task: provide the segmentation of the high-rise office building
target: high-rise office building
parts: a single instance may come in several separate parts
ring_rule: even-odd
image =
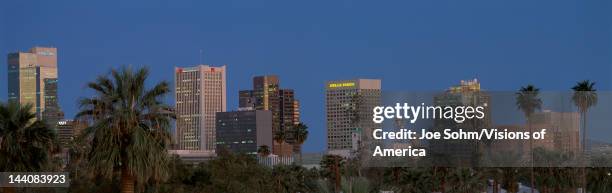
[[[33,110],[36,114],[38,119],[46,120],[50,125],[54,126],[58,120],[62,119],[63,115],[57,101],[57,82],[58,78],[57,63],[57,49],[50,47],[35,47],[26,52],[18,52],[8,54],[8,101],[17,102],[21,104],[29,104],[33,105]]]
[[[327,145],[328,153],[349,157],[357,150],[358,150],[362,140],[375,129],[380,128],[380,124],[377,124],[372,121],[372,109],[381,104],[381,80],[375,79],[357,79],[353,80],[329,81],[326,85],[326,103]]]
[[[77,120],[60,120],[62,121],[58,121],[56,128],[57,128],[57,136],[60,144],[62,148],[68,148],[71,141],[73,141],[87,126],[86,122],[81,121]]]
[[[484,128],[491,128],[491,116],[490,95],[481,89],[480,84],[477,79],[473,80],[462,80],[459,85],[453,86],[447,90],[433,97],[434,106],[439,106],[443,107],[447,106],[454,107],[461,106],[484,107],[484,118],[480,119],[473,119],[459,123],[452,119],[434,119],[434,131],[440,132],[444,129],[451,129],[458,132],[458,129],[479,131]],[[478,156],[484,148],[485,144],[479,141],[455,140],[437,140],[430,143],[430,154],[440,156],[444,156],[460,165],[468,165],[474,163],[478,160]]]
[[[278,76],[274,75],[268,75],[266,76],[257,76],[253,78],[253,90],[243,90],[239,92],[239,107],[243,110],[269,110],[272,114],[272,127],[273,135],[280,131],[284,131],[286,135],[286,143],[282,143],[274,142],[274,145],[272,149],[273,154],[284,156],[288,156],[294,153],[294,150],[299,151],[300,147],[295,142],[292,135],[291,136],[293,126],[298,124],[300,122],[299,103],[295,96],[293,89],[281,89]]]
[[[205,65],[197,65],[199,66],[183,68],[175,67],[175,80],[176,120],[176,129],[175,138],[177,142],[177,148],[183,150],[197,150],[214,152],[216,147],[215,142],[215,117],[217,112],[226,112],[226,66],[216,67]]]
[[[216,115],[216,123],[217,133],[216,137],[217,151],[223,148],[232,152],[236,153],[257,154],[257,151],[260,146],[266,146],[271,148],[273,143],[272,132],[272,115],[270,111],[264,110],[249,110],[245,111],[218,112]]]
[[[279,119],[281,128],[288,133],[286,139],[287,143],[292,144],[292,153],[301,153],[301,145],[297,144],[293,135],[292,134],[294,126],[300,123],[299,101],[295,99],[295,94],[293,89],[280,89],[279,92]]]
[[[55,126],[60,120],[64,119],[64,114],[59,106],[58,99],[58,82],[56,78],[49,78],[44,80],[44,91],[45,95],[44,100],[45,108],[42,113],[43,120],[50,126]]]
[[[484,119],[475,119],[462,123],[462,126],[472,128],[487,128],[491,126],[490,105],[490,95],[482,90],[481,91],[480,82],[476,79],[471,80],[461,80],[460,85],[453,86],[444,92],[435,96],[434,97],[434,105],[441,106],[474,106],[472,107],[480,106],[484,107]],[[437,119],[435,122],[437,128],[456,127],[457,123],[453,120],[449,119]]]

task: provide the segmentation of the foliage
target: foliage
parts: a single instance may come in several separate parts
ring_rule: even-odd
[[[161,181],[166,180],[168,163],[167,148],[170,142],[170,107],[162,102],[163,96],[170,92],[168,82],[157,83],[150,89],[146,89],[146,80],[148,76],[148,70],[144,68],[134,70],[130,67],[124,67],[119,70],[112,69],[110,75],[99,76],[96,81],[88,83],[87,86],[95,92],[95,96],[80,100],[81,110],[76,117],[92,120],[92,125],[86,129],[85,133],[91,138],[91,148],[87,158],[94,172],[104,177],[110,178],[117,172],[121,173],[122,192],[134,192],[134,183],[142,184],[149,181]]]
[[[54,132],[42,121],[36,120],[36,116],[33,112],[31,104],[24,105],[20,105],[16,103],[7,103],[9,104],[0,103],[0,171],[23,172],[34,172],[49,169],[49,164],[52,152],[56,148],[57,140]]]

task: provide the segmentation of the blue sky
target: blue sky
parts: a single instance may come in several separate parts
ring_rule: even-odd
[[[238,90],[250,88],[253,75],[278,74],[281,79],[281,86],[295,89],[302,105],[303,121],[309,125],[311,134],[305,146],[305,151],[319,151],[325,148],[324,85],[326,80],[359,78],[382,78],[384,90],[407,91],[427,91],[443,89],[463,79],[479,78],[484,88],[490,90],[515,90],[522,85],[533,83],[544,90],[557,91],[566,90],[578,80],[589,79],[596,81],[600,90],[609,90],[612,86],[612,3],[605,0],[580,1],[576,0],[519,0],[513,1],[479,0],[457,0],[349,1],[251,1],[217,1],[153,0],[123,1],[107,0],[103,1],[19,1],[3,2],[0,8],[0,55],[38,45],[59,47],[60,104],[69,117],[77,112],[76,99],[91,94],[84,89],[84,83],[122,64],[146,65],[151,68],[151,81],[172,81],[173,66],[189,66],[199,63],[199,49],[204,51],[203,64],[228,64],[228,109],[236,109]],[[0,69],[0,100],[6,100],[6,66]]]

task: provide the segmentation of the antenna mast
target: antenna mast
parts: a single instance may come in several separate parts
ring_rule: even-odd
[[[199,51],[199,64],[204,64],[202,63],[203,55],[203,51],[201,48]]]

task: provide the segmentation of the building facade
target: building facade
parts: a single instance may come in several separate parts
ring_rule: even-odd
[[[531,118],[532,122],[532,128],[549,128],[548,131],[552,137],[553,150],[564,153],[574,155],[578,155],[582,149],[580,129],[580,112],[558,112],[547,110],[534,113]],[[533,140],[539,142],[548,140]]]
[[[217,133],[216,137],[217,151],[224,149],[234,153],[257,154],[258,148],[261,146],[266,146],[270,149],[273,145],[272,132],[272,112],[265,110],[249,110],[247,111],[242,111],[220,112],[216,113],[216,123]]]
[[[327,147],[328,153],[349,157],[362,146],[362,140],[366,140],[367,134],[375,129],[380,128],[380,124],[377,124],[372,121],[372,109],[381,104],[381,80],[375,79],[358,79],[354,80],[329,81],[326,85],[326,114],[327,136]]]
[[[46,120],[53,127],[59,120],[63,118],[63,114],[58,104],[57,95],[57,83],[58,79],[57,62],[57,48],[47,47],[35,47],[26,52],[17,52],[8,54],[8,101],[23,104],[31,104],[39,120]]]
[[[181,150],[197,150],[214,152],[216,147],[215,142],[216,136],[215,122],[216,112],[226,112],[226,66],[216,67],[205,65],[197,65],[199,66],[183,68],[175,67],[175,78],[176,122],[175,138],[177,143],[177,148]]]
[[[459,123],[452,119],[435,119],[433,131],[441,132],[445,129],[450,129],[457,132],[460,129],[478,131],[485,128],[490,128],[492,124],[491,119],[491,108],[490,104],[491,98],[488,93],[481,90],[480,83],[476,78],[472,80],[461,80],[459,85],[452,86],[444,92],[434,95],[433,100],[434,106],[447,107],[445,106],[456,107],[461,106],[484,107],[483,112],[485,116],[481,119],[473,119]],[[445,163],[439,159],[437,164],[446,164],[469,165],[476,162],[479,158],[478,156],[487,144],[474,141],[464,140],[436,140],[429,143],[430,149],[430,155],[435,155],[441,157],[445,157],[452,161]]]
[[[273,136],[277,134],[280,131],[285,132],[286,136],[285,142],[279,143],[275,141],[272,148],[273,154],[284,156],[288,156],[293,154],[295,150],[299,151],[299,145],[295,144],[292,134],[292,127],[300,123],[299,103],[295,96],[295,92],[291,89],[281,89],[278,76],[274,75],[268,75],[266,76],[257,76],[253,78],[253,90],[243,90],[239,92],[239,108],[243,110],[269,110],[272,114],[272,126]]]
[[[62,148],[69,148],[70,143],[77,137],[78,137],[87,126],[88,125],[84,122],[75,120],[62,120],[57,122],[56,131],[58,139]]]

